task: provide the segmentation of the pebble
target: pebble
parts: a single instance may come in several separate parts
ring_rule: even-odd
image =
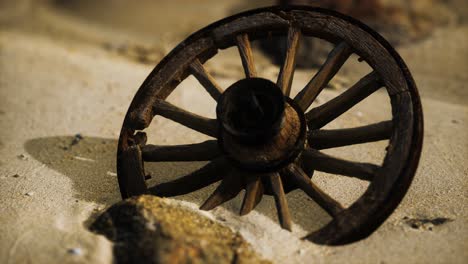
[[[79,143],[83,138],[83,136],[79,133],[77,133],[74,137],[70,145],[71,146],[73,146]]]
[[[30,197],[34,195],[34,192],[29,192],[25,193],[26,196],[30,196]]]
[[[217,216],[216,219],[221,222],[226,222],[227,221],[225,217],[221,216]]]
[[[67,252],[72,255],[81,256],[83,253],[81,248],[69,248]]]
[[[113,172],[109,171],[107,171],[107,175],[110,176],[117,176],[117,174]]]
[[[91,159],[78,156],[75,156],[74,159],[82,161],[91,162],[95,162],[95,160]]]
[[[15,174],[11,177],[17,178],[21,176],[19,174]]]
[[[19,159],[23,160],[27,160],[28,159],[26,155],[22,154],[21,154],[17,156]]]

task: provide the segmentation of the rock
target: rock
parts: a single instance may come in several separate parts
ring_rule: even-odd
[[[20,154],[16,157],[18,157],[18,159],[23,160],[28,160],[28,157],[24,154]]]
[[[114,205],[107,210],[94,221],[90,227],[92,231],[103,235],[114,242],[114,260],[118,263],[269,263],[257,256],[248,243],[238,234],[210,219],[176,205],[170,204],[167,200],[148,195],[144,195],[125,200]]]
[[[84,139],[82,135],[79,133],[75,134],[75,135],[71,143],[70,142],[70,147],[75,145],[79,143],[80,141]]]
[[[71,248],[66,251],[71,255],[80,256],[84,253],[83,252],[81,248]]]

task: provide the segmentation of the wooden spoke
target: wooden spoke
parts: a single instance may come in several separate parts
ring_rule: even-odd
[[[261,180],[259,176],[252,175],[248,175],[250,176],[247,176],[246,192],[241,208],[240,213],[241,215],[245,215],[255,208],[255,206],[259,203],[262,198],[263,194],[263,186]]]
[[[277,82],[278,87],[280,87],[284,95],[289,96],[290,94],[293,77],[296,63],[296,54],[299,46],[299,42],[301,33],[299,28],[295,27],[290,27],[287,38],[287,47],[285,56],[285,60],[280,70]]]
[[[241,34],[236,37],[236,42],[240,55],[245,73],[246,77],[248,78],[252,78],[257,76],[257,75],[254,63],[252,51],[249,39],[248,34]]]
[[[304,151],[302,155],[306,163],[315,170],[335,174],[358,178],[364,180],[371,181],[374,177],[376,172],[380,167],[376,165],[368,163],[361,163],[349,161],[344,160],[333,157],[313,149],[309,149]]]
[[[306,114],[306,116],[308,123],[310,129],[316,129],[324,126],[348,110],[383,86],[383,84],[376,72],[372,72],[361,79],[357,83],[340,95],[326,103],[313,109]]]
[[[155,104],[153,108],[154,113],[179,123],[183,125],[199,132],[213,137],[217,137],[217,123],[215,119],[211,119],[203,117],[198,115],[184,110],[164,100],[158,99]]]
[[[293,163],[285,169],[285,173],[308,195],[328,213],[332,216],[335,217],[344,209],[342,205],[329,196],[313,183],[302,169]]]
[[[351,48],[344,42],[340,42],[330,53],[326,61],[321,67],[317,73],[299,94],[294,99],[305,112],[320,93],[323,89],[338,71],[349,57],[352,53]]]
[[[225,177],[217,188],[204,203],[200,208],[202,210],[210,210],[232,199],[242,190],[243,186],[242,177],[238,173],[238,171],[234,169]]]
[[[269,180],[274,197],[278,213],[279,220],[282,228],[286,229],[290,231],[292,230],[292,225],[291,218],[286,198],[284,191],[282,182],[278,173],[271,173],[269,176]]]
[[[211,160],[221,155],[218,145],[217,140],[210,140],[201,143],[181,145],[168,146],[148,145],[142,147],[142,151],[143,159],[146,161],[158,162],[159,161],[202,161]]]
[[[211,96],[212,96],[217,102],[220,95],[221,95],[223,91],[221,87],[217,84],[214,78],[207,72],[205,68],[198,59],[196,59],[191,63],[190,68],[192,74],[202,85]]]
[[[323,149],[332,148],[377,141],[391,138],[392,128],[393,128],[392,121],[385,121],[369,125],[354,128],[327,130],[312,130],[308,135],[308,142],[311,147],[315,149]]]
[[[212,161],[198,170],[180,178],[169,182],[160,184],[153,187],[149,188],[150,193],[155,195],[164,197],[168,197],[186,194],[200,189],[212,184],[222,179],[225,174],[229,172],[232,168],[224,158],[219,158]]]

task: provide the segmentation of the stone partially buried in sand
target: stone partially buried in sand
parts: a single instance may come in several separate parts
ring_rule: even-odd
[[[167,200],[148,195],[144,195],[125,200],[114,205],[107,210],[92,223],[90,229],[94,232],[104,235],[110,240],[114,242],[114,259],[116,263],[270,263],[257,256],[250,246],[241,236],[230,229],[196,213],[171,203]]]

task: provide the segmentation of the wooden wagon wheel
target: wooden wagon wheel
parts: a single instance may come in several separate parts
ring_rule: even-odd
[[[132,102],[125,118],[119,141],[117,160],[119,186],[123,198],[146,193],[162,196],[171,196],[189,193],[219,181],[219,186],[200,208],[207,211],[233,198],[245,187],[246,191],[240,214],[247,214],[258,204],[264,194],[274,195],[281,227],[291,230],[291,221],[285,193],[299,187],[333,217],[329,223],[305,238],[317,243],[332,244],[349,243],[368,236],[391,214],[406,193],[417,167],[422,146],[423,122],[420,100],[413,80],[405,64],[396,52],[382,37],[360,22],[338,13],[318,8],[296,7],[287,8],[271,7],[242,13],[219,21],[195,33],[179,45],[157,65],[138,91]],[[383,86],[389,94],[393,119],[366,126],[346,129],[327,130],[320,129]],[[289,98],[295,65],[295,54],[301,37],[315,37],[323,39],[335,45],[319,71],[293,99]],[[276,83],[257,77],[250,40],[265,38],[270,35],[287,35],[287,52]],[[179,108],[164,100],[188,75],[194,75],[217,104],[217,119],[209,119]],[[146,134],[140,131],[148,127],[156,114],[214,138],[201,143],[173,146],[146,145]],[[324,192],[310,180],[314,170],[366,180],[371,182],[364,194],[347,209]],[[336,98],[309,110],[310,106],[331,79],[354,52],[374,70]],[[221,88],[202,65],[219,51],[237,44],[246,77],[225,89]],[[201,168],[179,179],[148,188],[145,182],[144,162],[173,161],[202,161],[210,161]],[[375,141],[389,139],[384,160],[380,165],[342,160],[323,153],[321,149],[338,147]]]

